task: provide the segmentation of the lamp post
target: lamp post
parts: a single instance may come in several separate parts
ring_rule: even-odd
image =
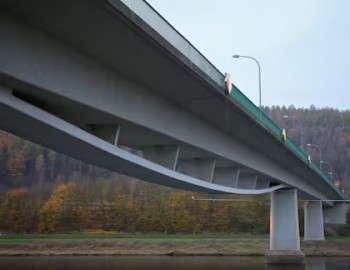
[[[319,164],[321,171],[322,169],[322,153],[321,148],[317,145],[308,143],[307,146],[312,147],[316,147],[319,151],[319,157],[320,155],[319,162],[320,160]]]
[[[298,118],[291,116],[293,117],[291,117],[288,115],[283,115],[282,117],[286,119],[286,118],[292,118],[298,122],[300,126],[300,148],[304,151],[303,135],[303,128],[302,123]]]
[[[253,57],[250,56],[236,55],[231,56],[234,58],[247,58],[252,60],[256,63],[258,67],[259,77],[259,108],[261,112],[261,70],[259,62]]]
[[[327,164],[330,168],[330,170],[329,174],[332,175],[333,175],[333,168],[331,164],[332,163],[326,162],[328,161],[321,160],[322,165],[323,164]]]

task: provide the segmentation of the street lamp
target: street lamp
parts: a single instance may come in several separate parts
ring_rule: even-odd
[[[292,116],[291,119],[292,117],[295,121],[296,119],[298,123],[299,121],[300,129],[300,147],[304,152],[303,133],[303,128],[302,123],[299,119]],[[281,117],[286,118],[284,119],[291,117],[288,115],[284,115]]]
[[[327,164],[330,168],[330,170],[329,174],[332,175],[333,175],[333,168],[331,164],[332,163],[326,162],[328,161],[321,160],[322,165],[323,164]]]
[[[259,106],[261,112],[261,70],[259,62],[253,57],[250,56],[236,55],[231,56],[234,58],[245,58],[252,59],[256,63],[258,67],[259,77]]]
[[[321,171],[322,169],[322,153],[321,148],[317,145],[308,143],[307,146],[312,147],[314,147],[318,148],[320,156],[319,161],[320,161],[319,164]]]

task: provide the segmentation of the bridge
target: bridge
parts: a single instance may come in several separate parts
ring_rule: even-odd
[[[346,206],[343,195],[327,176],[288,138],[284,141],[281,129],[255,106],[234,84],[229,94],[226,88],[223,74],[218,70],[194,47],[146,2],[133,0],[31,0],[0,0],[0,128],[83,161],[147,181],[176,188],[219,194],[256,194],[271,193],[271,225],[270,240],[271,258],[276,254],[287,254],[301,258],[298,218],[298,198],[305,200],[305,240],[324,240],[324,223],[345,223]]]

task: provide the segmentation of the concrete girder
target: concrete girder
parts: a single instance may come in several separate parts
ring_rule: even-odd
[[[117,146],[120,132],[120,126],[116,125],[105,125],[91,124],[86,127],[86,130],[96,136],[110,143],[115,146]]]
[[[272,188],[261,190],[245,190],[227,187],[215,184],[192,177],[167,168],[145,159],[132,149],[123,150],[122,146],[116,147],[86,131],[22,100],[12,95],[11,88],[0,86],[0,122],[4,129],[14,134],[21,134],[24,138],[64,153],[77,159],[103,167],[132,177],[151,182],[172,187],[194,191],[221,194],[251,194],[256,195],[271,192],[278,189],[287,187],[284,185],[279,185]]]
[[[266,179],[260,179],[260,177],[258,177],[256,185],[256,189],[260,189],[267,188],[270,186],[270,181]]]
[[[194,159],[179,159],[176,170],[181,173],[189,175],[212,183],[213,179],[214,171],[216,160],[215,158],[196,158]]]
[[[240,175],[240,176],[237,183],[237,188],[246,189],[256,189],[256,185],[258,177],[257,175]]]
[[[237,183],[239,178],[240,170],[240,168],[238,167],[231,167],[233,168],[227,167],[229,168],[215,168],[214,173],[213,179],[213,183],[231,187],[237,187]]]
[[[180,148],[178,145],[155,145],[153,146],[147,146],[141,147],[141,149],[143,153],[143,157],[149,160],[166,167],[170,169],[175,170],[177,165]]]
[[[119,123],[122,128],[120,134],[120,144],[131,147],[137,149],[141,149],[145,147],[152,147],[156,145],[179,145],[180,142],[174,139],[151,130],[142,126],[133,124],[129,122],[118,119]]]

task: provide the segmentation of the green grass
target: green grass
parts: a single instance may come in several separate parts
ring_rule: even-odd
[[[341,241],[350,242],[350,236],[329,236],[325,238],[327,239],[325,240],[330,241]]]
[[[0,242],[12,242],[16,243],[23,242],[46,241],[63,241],[86,240],[106,240],[115,241],[122,240],[145,241],[196,241],[205,240],[236,241],[238,240],[246,242],[254,241],[258,240],[268,240],[270,236],[266,235],[255,235],[251,236],[247,235],[230,235],[205,235],[201,236],[183,235],[141,235],[127,234],[105,235],[77,234],[53,234],[51,235],[6,235],[0,236]],[[330,236],[325,238],[327,241],[338,242],[350,242],[350,236]]]
[[[180,235],[135,235],[127,234],[105,235],[78,234],[77,234],[54,234],[50,235],[22,235],[0,236],[0,242],[22,242],[45,241],[61,241],[84,240],[131,240],[138,241],[136,240],[145,241],[187,241],[210,240],[225,240],[230,241],[239,240],[268,239],[268,236],[260,236],[238,235],[214,235],[202,236]]]

